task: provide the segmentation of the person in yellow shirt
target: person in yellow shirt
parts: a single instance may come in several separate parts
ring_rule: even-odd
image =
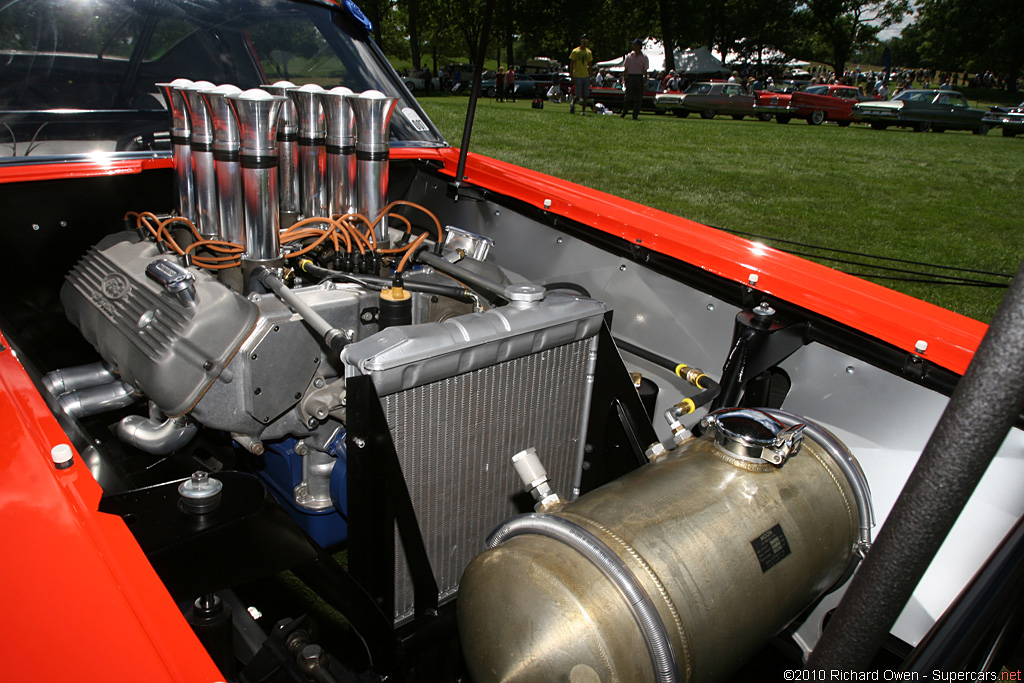
[[[574,95],[570,105],[570,114],[575,114],[575,103],[581,100],[581,116],[585,113],[589,98],[590,79],[593,74],[593,54],[588,47],[589,39],[585,33],[580,40],[580,45],[570,52],[570,74],[574,83]],[[596,112],[591,104],[592,111]]]

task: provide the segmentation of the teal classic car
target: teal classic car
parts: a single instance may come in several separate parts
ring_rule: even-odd
[[[873,129],[883,130],[891,126],[908,127],[920,132],[954,130],[969,130],[976,135],[986,135],[992,125],[983,119],[986,112],[970,107],[965,96],[955,90],[905,90],[891,100],[862,102],[853,106],[852,115],[855,120],[869,123]]]

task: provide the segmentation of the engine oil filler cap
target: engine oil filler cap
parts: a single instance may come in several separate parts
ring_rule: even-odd
[[[748,461],[769,463],[780,467],[787,459],[798,451],[802,442],[805,425],[801,424],[788,427],[773,417],[761,411],[753,409],[723,409],[710,414],[701,419],[701,425],[707,430],[713,430],[716,446],[731,456]]]

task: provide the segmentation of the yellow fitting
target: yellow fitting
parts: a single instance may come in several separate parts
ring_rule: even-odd
[[[411,298],[411,293],[406,290],[402,287],[394,287],[386,288],[380,292],[381,299],[392,301],[404,301]]]
[[[676,404],[680,411],[680,415],[686,415],[691,413],[695,411],[696,407],[694,403],[690,398],[687,398]]]
[[[685,379],[683,371],[690,367],[689,366],[681,363],[676,366],[675,370],[675,374],[681,378]]]

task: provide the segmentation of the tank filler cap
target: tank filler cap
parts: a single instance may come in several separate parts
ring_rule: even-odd
[[[543,286],[534,284],[524,283],[522,284],[513,284],[506,287],[504,291],[505,296],[513,307],[520,308],[531,308],[535,306],[546,297],[546,290]]]
[[[805,425],[801,424],[788,427],[773,417],[761,411],[753,409],[723,409],[710,414],[701,419],[701,425],[707,430],[713,430],[716,446],[730,455],[741,459],[759,462],[765,462],[779,466],[798,451],[802,442]]]

